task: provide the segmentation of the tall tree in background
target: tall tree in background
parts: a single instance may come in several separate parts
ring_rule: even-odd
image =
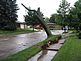
[[[78,0],[77,3],[76,1],[74,5],[76,10],[76,14],[78,18],[79,19],[75,22],[78,22],[78,26],[80,31],[81,29],[81,0]]]
[[[57,14],[52,14],[49,20],[51,23],[55,23],[56,18]]]
[[[59,16],[62,17],[61,24],[61,25],[65,26],[66,25],[65,22],[67,22],[67,14],[69,13],[70,3],[69,4],[66,0],[62,0],[59,6],[59,9],[57,11]]]
[[[79,35],[78,35],[81,40],[81,0],[77,0],[79,1],[75,2],[74,6],[76,10],[76,15],[78,19],[77,21],[76,19],[76,23],[78,23],[77,26],[77,27],[79,31]]]
[[[77,0],[79,1],[75,2],[74,7],[71,7],[70,11],[68,16],[70,17],[68,17],[69,21],[69,25],[73,27],[77,30],[79,30],[81,26],[81,0]]]
[[[69,25],[70,27],[74,27],[75,29],[79,28],[77,27],[79,23],[78,21],[80,19],[78,18],[77,11],[75,7],[71,7],[68,17],[69,21]]]
[[[26,12],[29,14],[25,15],[24,14],[25,22],[28,24],[26,25],[31,25],[33,28],[33,32],[34,30],[34,25],[39,25],[40,24],[37,17],[34,15],[32,14],[36,14],[34,12],[30,11]]]
[[[0,29],[13,30],[17,29],[16,28],[16,26],[17,14],[16,15],[18,8],[16,2],[16,0],[0,0]]]
[[[47,23],[49,23],[50,22],[48,17],[45,17],[44,21]]]
[[[70,14],[69,12],[70,16],[69,15],[70,18],[70,23],[72,26],[73,27],[79,32],[79,37],[81,40],[81,0],[79,0],[75,2],[74,7],[73,6],[70,10]]]
[[[62,15],[57,14],[55,17],[55,23],[61,25],[62,25],[62,19],[63,21]]]

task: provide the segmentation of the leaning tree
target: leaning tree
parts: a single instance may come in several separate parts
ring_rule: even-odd
[[[47,25],[44,20],[40,11],[40,9],[39,7],[37,11],[35,10],[31,10],[27,8],[23,3],[22,6],[26,9],[31,12],[32,12],[36,13],[32,15],[35,15],[39,20],[39,21],[43,27],[46,32],[48,37],[53,35],[51,33],[51,32],[47,26]]]
[[[25,21],[27,25],[31,25],[33,29],[34,32],[34,28],[36,24],[37,25],[41,23],[37,20],[40,20],[35,16],[37,15],[32,15],[36,13],[34,12],[28,11],[27,13],[29,14],[24,15]],[[29,7],[29,9],[30,9],[30,8]]]

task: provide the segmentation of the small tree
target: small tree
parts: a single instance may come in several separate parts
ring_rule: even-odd
[[[28,25],[32,25],[33,29],[34,32],[34,25],[36,25],[40,24],[37,17],[34,15],[32,15],[36,13],[30,11],[27,13],[29,14],[24,16],[25,20],[25,21],[27,24]]]
[[[56,17],[57,14],[52,14],[49,21],[52,23],[55,23]]]
[[[62,0],[62,1],[59,6],[59,9],[57,11],[60,16],[61,18],[62,16],[61,25],[63,25],[64,27],[68,24],[64,23],[67,22],[67,15],[69,12],[70,6],[70,2],[69,4],[66,0]]]
[[[48,17],[45,17],[44,21],[47,23],[49,23],[50,22]]]

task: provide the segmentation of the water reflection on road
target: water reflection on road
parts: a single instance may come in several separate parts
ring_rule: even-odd
[[[42,41],[47,38],[47,36],[46,33],[44,31],[41,31],[41,32],[34,32],[34,33],[29,33],[29,34],[21,34],[21,35],[15,35],[15,36],[7,36],[7,37],[0,38],[0,58],[2,58],[18,52],[26,48],[27,48],[38,43],[37,43]],[[53,34],[56,35],[58,33],[61,34],[62,32],[61,31],[57,31],[57,32],[56,31],[52,31]],[[56,33],[56,34],[55,33]]]
[[[29,47],[36,44],[37,43],[42,41],[43,40],[47,38],[47,36],[45,32],[35,32],[33,33],[25,34],[17,35],[12,37],[8,37],[0,38],[0,58],[2,58],[15,53]]]

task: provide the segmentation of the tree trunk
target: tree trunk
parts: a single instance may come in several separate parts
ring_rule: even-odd
[[[52,36],[51,32],[47,26],[47,25],[44,20],[38,7],[38,11],[34,10],[31,10],[29,9],[24,5],[23,4],[21,5],[29,11],[32,11],[36,13],[35,15],[36,15],[39,20],[39,21],[43,27],[46,32],[48,37],[51,36]]]
[[[39,15],[37,15],[37,16],[39,20],[39,21],[43,27],[46,32],[48,37],[53,35],[51,33],[51,32],[48,27],[46,23],[39,12],[38,11]]]
[[[33,28],[33,32],[34,30],[34,25],[32,26]]]

